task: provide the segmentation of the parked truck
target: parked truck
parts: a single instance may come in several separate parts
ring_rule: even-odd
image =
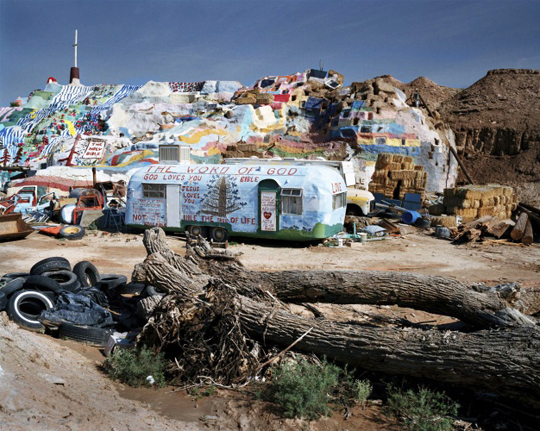
[[[323,239],[342,231],[346,208],[346,185],[342,176],[336,170],[326,166],[261,165],[251,164],[221,165],[159,164],[141,168],[132,176],[128,185],[126,212],[126,222],[127,226],[143,228],[157,225],[169,231],[186,232],[195,235],[202,235],[220,243],[227,240],[231,235],[235,236],[305,241]]]

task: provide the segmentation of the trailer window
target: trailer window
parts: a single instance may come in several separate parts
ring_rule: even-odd
[[[143,184],[143,197],[146,198],[165,198],[166,189],[164,184]]]
[[[333,195],[333,209],[335,210],[346,206],[346,193],[344,192],[345,193],[341,193]]]
[[[281,210],[282,214],[302,214],[302,189],[281,189]]]

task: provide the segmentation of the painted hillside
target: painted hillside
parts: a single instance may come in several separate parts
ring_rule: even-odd
[[[233,81],[175,82],[149,82],[144,85],[60,85],[51,77],[43,90],[34,90],[27,99],[18,99],[18,106],[0,108],[0,164],[7,166],[28,166],[39,171],[37,176],[53,178],[87,178],[91,165],[104,175],[131,175],[134,169],[156,162],[159,144],[175,142],[190,146],[193,163],[220,163],[224,157],[287,157],[310,158],[322,157],[334,160],[352,159],[363,186],[367,188],[378,154],[382,152],[410,156],[429,173],[427,191],[439,190],[455,185],[456,163],[449,155],[447,144],[454,142],[453,134],[439,121],[430,117],[421,109],[408,106],[403,92],[384,80],[377,78],[343,87],[344,77],[336,71],[310,70],[286,76],[265,76],[249,87]],[[9,180],[4,172],[3,182]]]

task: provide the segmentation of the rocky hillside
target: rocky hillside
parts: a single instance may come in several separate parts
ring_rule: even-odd
[[[517,186],[521,199],[539,205],[540,199],[540,70],[499,69],[489,71],[486,76],[471,86],[443,102],[439,110],[444,121],[449,124],[456,136],[456,144],[473,179],[479,182],[498,182]]]

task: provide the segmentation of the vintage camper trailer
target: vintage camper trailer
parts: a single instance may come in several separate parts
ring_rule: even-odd
[[[208,165],[160,165],[143,167],[133,175],[128,186],[126,217],[126,225],[133,227],[161,226],[166,230],[201,234],[221,243],[232,236],[270,238],[289,240],[313,240],[327,238],[342,230],[346,206],[346,186],[342,177],[336,170],[323,166]]]

